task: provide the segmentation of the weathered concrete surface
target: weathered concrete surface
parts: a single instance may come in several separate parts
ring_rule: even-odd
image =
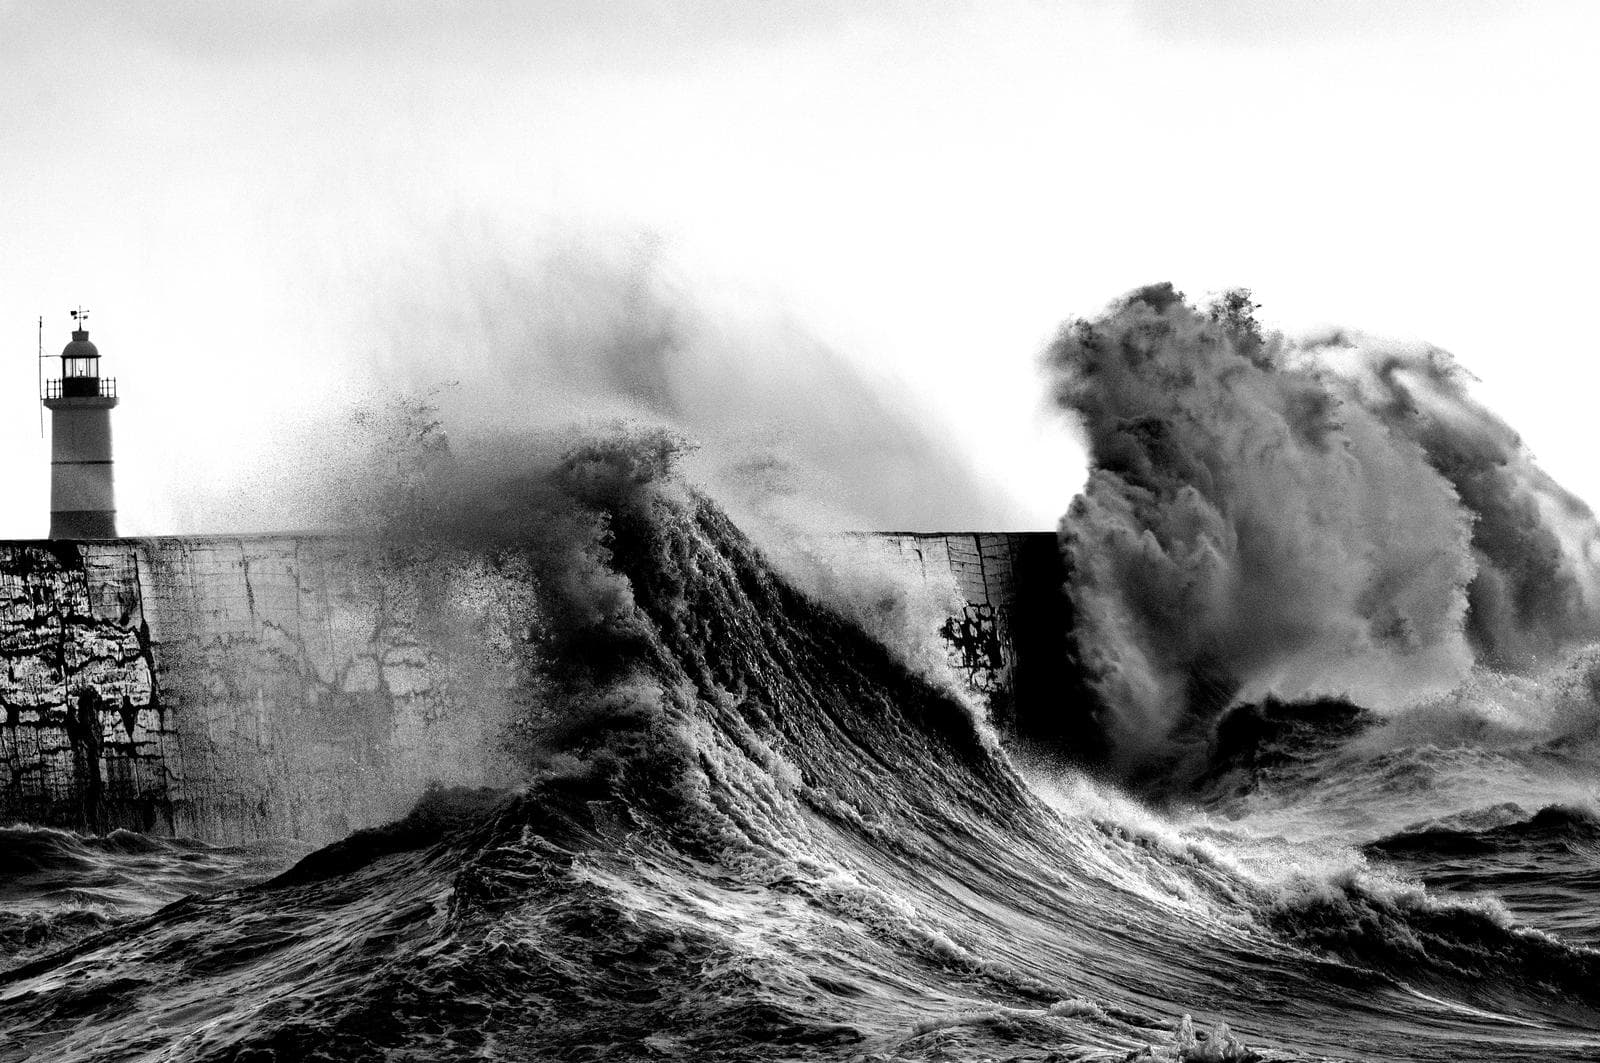
[[[0,758],[5,764],[3,818],[96,826],[108,804],[116,807],[113,825],[150,829],[167,814],[171,772],[180,759],[177,738],[155,692],[153,657],[142,612],[136,570],[127,551],[117,546],[10,545],[0,550],[0,654],[5,668],[0,694],[5,720],[0,732]]]
[[[324,841],[398,815],[430,779],[471,784],[495,782],[498,722],[515,695],[511,613],[515,611],[516,581],[464,558],[391,558],[373,545],[319,536],[0,544],[0,708],[0,821],[20,820],[94,830],[118,827],[231,842],[271,836]]]
[[[519,634],[531,622],[525,582],[518,573],[463,555],[391,554],[375,544],[341,537],[268,536],[140,539],[82,543],[0,542],[0,822],[18,820],[100,831],[118,827],[226,842],[285,836],[320,843],[401,815],[429,780],[472,785],[505,782],[503,725],[529,692],[517,679]],[[1060,557],[1053,534],[904,534],[877,536],[890,554],[928,578],[951,573],[966,605],[944,625],[953,665],[987,698],[997,722],[1007,728],[1058,727],[1068,619]]]

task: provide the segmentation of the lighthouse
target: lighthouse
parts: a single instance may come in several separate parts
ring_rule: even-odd
[[[42,401],[52,412],[51,520],[49,534],[50,539],[91,539],[116,537],[110,412],[118,403],[114,378],[100,377],[98,348],[89,341],[86,325],[87,310],[72,311],[75,326],[61,355],[61,376],[46,381]]]

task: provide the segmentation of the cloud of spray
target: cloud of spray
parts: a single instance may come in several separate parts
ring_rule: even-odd
[[[1401,349],[1357,335],[1341,333],[1307,340],[1293,353],[1304,362],[1326,366],[1330,389],[1342,402],[1372,412],[1395,434],[1421,446],[1431,466],[1450,482],[1473,521],[1472,551],[1477,573],[1469,588],[1468,634],[1482,664],[1501,670],[1526,671],[1570,645],[1600,638],[1600,532],[1588,507],[1535,465],[1532,456],[1512,429],[1468,393],[1470,378],[1447,353],[1436,348]]]
[[[183,484],[183,521],[193,530],[279,530],[327,525],[331,518],[301,486],[321,482],[327,455],[363,445],[350,411],[368,396],[429,395],[457,445],[502,434],[629,421],[666,427],[698,444],[685,468],[738,517],[757,514],[830,529],[1012,527],[1027,523],[1025,509],[980,471],[903,383],[876,374],[814,335],[771,298],[690,276],[658,239],[636,234],[548,227],[531,233],[466,219],[447,236],[402,240],[390,252],[330,265],[305,281],[308,316],[325,322],[329,361],[345,381],[320,408],[285,412],[272,458],[240,472],[241,484],[229,489]]]
[[[1514,433],[1467,394],[1464,376],[1442,352],[1400,350],[1343,336],[1297,344],[1259,330],[1247,292],[1232,292],[1203,313],[1166,284],[1131,292],[1099,318],[1068,323],[1043,358],[1056,402],[1080,421],[1092,456],[1089,482],[1062,521],[1081,658],[1109,711],[1106,728],[1127,768],[1152,767],[1204,736],[1203,721],[1236,697],[1342,695],[1377,709],[1396,707],[1453,686],[1472,667],[1474,651],[1505,667],[1596,632],[1595,526],[1586,508],[1535,468]]]
[[[440,401],[453,430],[570,424],[574,420],[628,418],[669,427],[699,444],[689,468],[729,505],[775,507],[791,513],[826,509],[840,528],[1005,526],[1020,519],[1016,504],[978,472],[903,385],[873,377],[776,308],[750,309],[750,293],[724,293],[675,269],[661,241],[648,237],[557,233],[518,243],[491,236],[455,237],[434,261],[398,280],[400,313],[387,317],[375,360],[381,377],[421,388],[446,378],[460,383]]]

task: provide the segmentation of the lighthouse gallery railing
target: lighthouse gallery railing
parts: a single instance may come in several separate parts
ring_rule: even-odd
[[[51,399],[85,397],[98,398],[117,398],[116,378],[76,377],[63,379],[46,379],[43,398]]]

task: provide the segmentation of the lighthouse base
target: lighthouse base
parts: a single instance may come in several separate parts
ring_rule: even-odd
[[[49,535],[49,539],[111,539],[117,537],[114,510],[75,510],[71,511],[52,511]]]

